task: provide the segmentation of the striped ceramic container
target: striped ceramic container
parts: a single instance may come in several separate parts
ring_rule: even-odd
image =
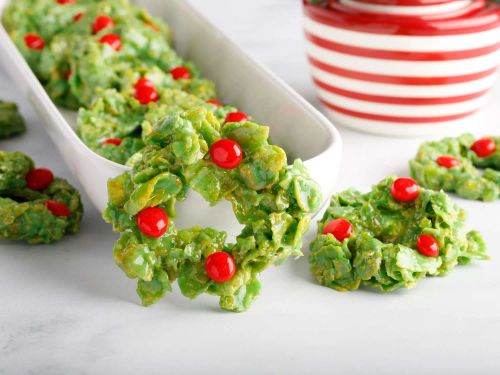
[[[307,52],[318,94],[333,120],[337,123],[363,131],[392,135],[416,135],[442,133],[466,126],[471,122],[467,117],[474,113],[484,104],[488,90],[495,84],[500,58],[500,9],[496,4],[482,0],[328,0],[320,1],[304,0],[304,25],[307,44]]]

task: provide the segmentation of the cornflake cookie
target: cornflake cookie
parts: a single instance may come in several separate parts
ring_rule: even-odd
[[[132,84],[125,91],[119,92],[114,89],[106,90],[98,96],[92,105],[87,109],[80,109],[78,119],[77,133],[87,146],[97,153],[106,158],[121,164],[126,164],[130,158],[144,147],[142,136],[143,129],[147,132],[152,124],[167,113],[177,110],[186,110],[197,107],[202,107],[212,112],[222,122],[228,114],[237,110],[233,107],[224,106],[216,101],[206,102],[193,95],[178,89],[163,89],[155,92],[156,98],[155,103],[149,103],[146,98],[137,95],[137,90]],[[141,78],[137,74],[129,78],[134,82],[154,85],[155,76],[151,75]],[[137,97],[142,100],[146,104],[141,104]],[[148,90],[139,88],[139,92]]]
[[[479,232],[466,230],[464,224],[466,214],[443,192],[438,192],[420,187],[413,179],[388,177],[373,187],[366,195],[351,189],[332,196],[330,205],[319,223],[317,236],[310,246],[309,262],[313,273],[320,284],[341,291],[355,290],[364,285],[386,291],[414,287],[419,279],[428,276],[441,276],[454,269],[457,264],[465,264],[473,260],[482,260],[487,259],[485,244]]]
[[[110,180],[108,186],[109,202],[103,216],[121,236],[114,245],[114,260],[128,277],[138,279],[137,291],[144,305],[155,303],[171,290],[172,283],[176,280],[183,295],[190,298],[206,293],[218,296],[221,309],[238,312],[248,309],[260,291],[259,274],[270,265],[281,263],[291,256],[301,256],[302,239],[309,226],[310,216],[319,206],[321,199],[319,186],[310,178],[300,159],[288,166],[285,152],[268,141],[269,128],[251,121],[220,122],[211,109],[198,107],[187,111],[179,110],[151,113],[142,131],[145,147],[132,158],[133,171]],[[227,243],[225,230],[195,227],[178,231],[170,220],[175,217],[175,201],[184,199],[189,189],[193,189],[212,205],[224,200],[231,202],[236,219],[245,227],[233,243]]]
[[[24,133],[26,129],[25,123],[23,117],[21,116],[15,103],[2,101],[0,99],[0,139],[6,138]]]
[[[487,137],[476,139],[469,133],[456,138],[445,138],[439,141],[426,142],[422,144],[415,158],[410,161],[411,175],[423,186],[430,189],[457,193],[462,198],[474,200],[493,201],[499,198],[500,192],[500,137]]]
[[[78,232],[83,209],[78,191],[65,180],[54,176],[52,172],[45,168],[35,168],[32,159],[20,152],[14,152],[0,151],[0,238],[6,240],[24,240],[31,244],[52,243],[62,238],[65,234]]]

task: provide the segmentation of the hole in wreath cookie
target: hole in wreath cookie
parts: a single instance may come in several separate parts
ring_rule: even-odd
[[[228,236],[228,240],[232,242],[241,231],[243,226],[236,220],[230,202],[223,201],[214,206],[210,206],[203,198],[200,194],[194,191],[189,191],[186,200],[176,203],[176,217],[175,221],[176,225],[179,229],[186,229],[195,226],[220,228],[224,228]]]

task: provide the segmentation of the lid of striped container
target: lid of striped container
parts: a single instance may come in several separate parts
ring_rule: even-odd
[[[458,0],[359,0],[359,2],[374,4],[388,5],[407,6],[424,6],[441,4],[455,2]]]
[[[494,3],[484,0],[461,0],[445,1],[429,0],[429,5],[411,6],[416,0],[403,1],[405,5],[384,5],[386,0],[335,0],[337,1],[304,0],[306,15],[312,19],[325,24],[352,30],[373,33],[397,35],[417,35],[428,36],[449,35],[480,32],[500,27],[500,14],[499,7]],[[399,0],[387,0],[394,4]]]

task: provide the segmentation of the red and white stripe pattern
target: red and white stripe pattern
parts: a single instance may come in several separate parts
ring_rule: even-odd
[[[338,0],[330,9],[306,4],[304,8],[304,22],[307,50],[313,77],[319,96],[334,121],[360,130],[391,135],[416,135],[443,132],[462,123],[465,118],[479,109],[485,103],[487,91],[495,84],[500,57],[500,17],[498,7],[490,5],[486,11],[484,0],[428,0],[429,5],[422,6],[414,5],[419,0],[408,0],[406,5],[383,5],[374,0]],[[445,14],[449,16],[442,21],[439,16]]]

